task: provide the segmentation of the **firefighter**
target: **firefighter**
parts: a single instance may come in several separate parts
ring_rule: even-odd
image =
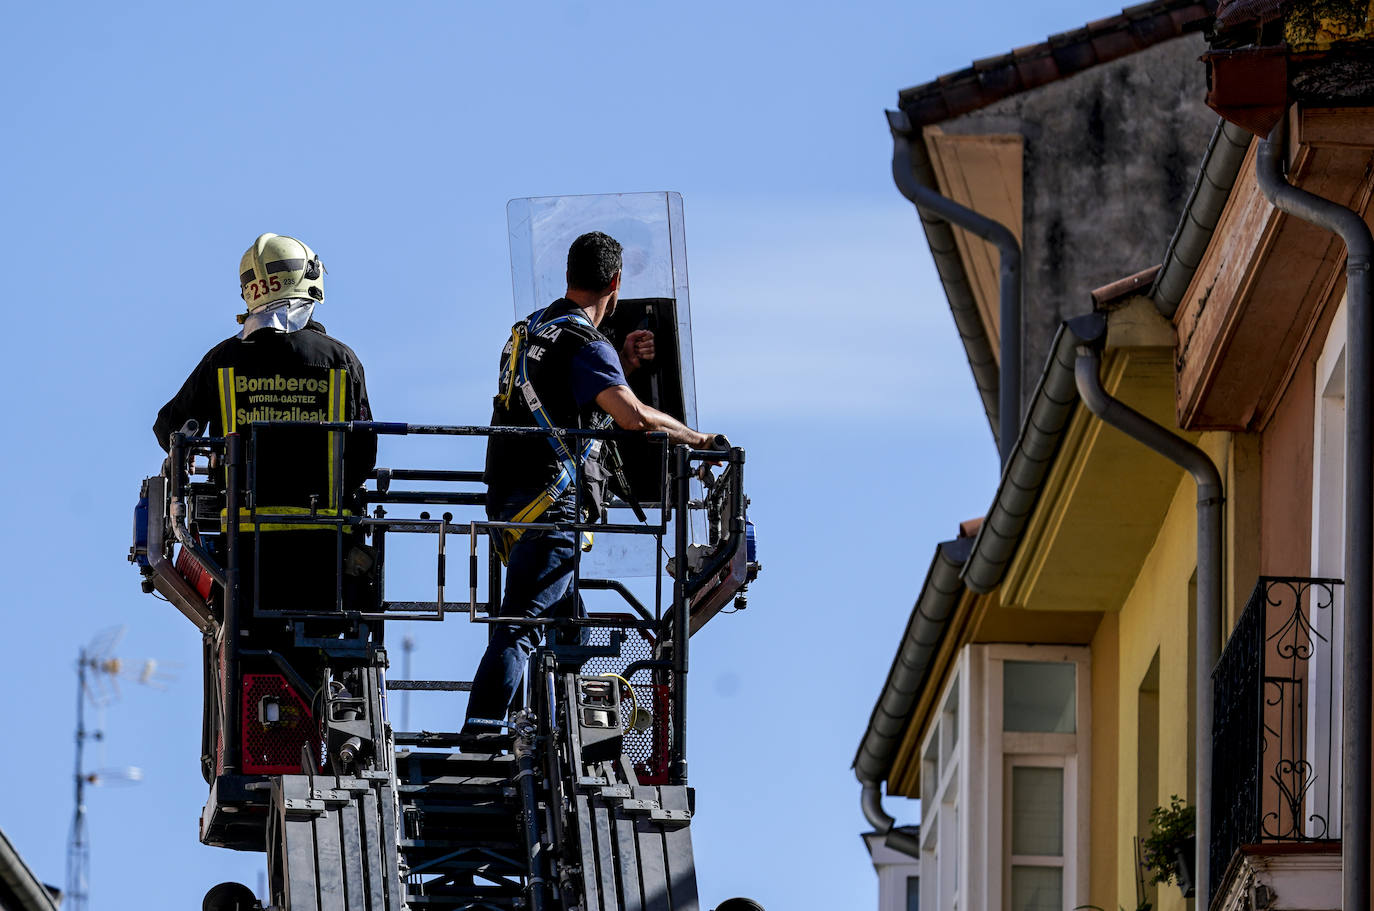
[[[243,330],[209,350],[176,394],[160,411],[153,428],[159,444],[168,450],[170,435],[192,419],[215,436],[244,431],[246,425],[271,421],[321,422],[371,419],[362,366],[352,349],[326,334],[325,327],[313,319],[314,308],[324,299],[323,265],[309,246],[292,237],[267,233],[259,236],[243,255],[239,267],[240,294],[248,309],[238,317]],[[256,507],[260,512],[327,515],[349,514],[355,506],[350,499],[376,464],[376,436],[369,433],[328,434],[317,430],[259,427],[254,454]],[[260,598],[272,600],[277,608],[314,609],[334,606],[335,535],[333,526],[265,522],[259,530],[265,534],[291,531],[289,547],[264,544],[257,557]],[[254,527],[246,509],[240,518],[245,545],[252,544]],[[245,604],[252,605],[252,563],[244,563]],[[335,476],[335,445],[344,445],[343,476]]]
[[[551,428],[602,428],[614,424],[625,430],[666,432],[672,442],[711,449],[716,436],[696,431],[640,401],[627,385],[626,374],[654,356],[652,335],[647,329],[629,333],[619,352],[597,328],[615,309],[621,285],[622,247],[615,239],[598,231],[579,236],[568,250],[566,296],[516,324],[501,357],[501,375],[491,425]],[[488,518],[497,521],[554,523],[574,521],[576,462],[583,462],[585,520],[598,519],[607,472],[600,458],[605,449],[595,442],[561,436],[490,436],[485,469]],[[573,532],[493,529],[493,543],[508,568],[499,617],[580,617],[585,611],[571,589],[576,536]],[[463,733],[479,734],[495,730],[485,722],[502,722],[521,684],[528,656],[540,638],[532,628],[495,626],[474,677]]]

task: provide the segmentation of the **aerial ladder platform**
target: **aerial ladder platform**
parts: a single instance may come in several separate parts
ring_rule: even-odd
[[[483,503],[478,471],[378,468],[360,496],[371,512],[350,517],[340,505],[307,516],[254,509],[252,458],[258,435],[287,429],[336,435],[340,461],[352,434],[481,436],[510,428],[344,422],[329,424],[279,422],[254,425],[220,439],[175,433],[164,472],[144,481],[132,558],[144,572],[146,589],[161,594],[195,624],[204,637],[207,675],[203,767],[210,789],[199,829],[204,844],[266,853],[269,898],[261,904],[242,887],[213,889],[206,907],[290,911],[475,909],[698,911],[699,902],[690,834],[694,803],[686,772],[686,681],[690,635],[739,596],[758,571],[743,487],[744,452],[738,448],[696,451],[651,439],[663,452],[660,496],[641,505],[656,517],[643,523],[564,523],[568,530],[643,537],[669,558],[648,605],[620,580],[582,576],[579,551],[573,585],[621,602],[617,609],[564,619],[510,619],[491,616],[500,599],[502,568],[488,542],[486,518],[456,518],[453,511]],[[465,692],[466,681],[389,680],[385,630],[396,623],[456,620],[542,627],[544,643],[530,655],[524,707],[491,734],[393,730],[388,697],[407,691]],[[291,522],[331,527],[337,540],[333,606],[279,604],[269,591],[242,584],[270,542],[260,528]],[[434,601],[391,601],[386,597],[386,543],[398,534],[433,536],[436,540]],[[452,568],[466,565],[465,598],[450,600]],[[348,573],[360,562],[365,583],[349,592]],[[618,431],[565,431],[613,439],[630,437]],[[369,542],[360,555],[353,541],[361,531]],[[449,559],[456,540],[468,559]],[[611,514],[629,510],[629,504],[613,500]]]
[[[143,574],[143,587],[173,604],[202,633],[205,671],[202,771],[210,790],[199,820],[201,842],[266,855],[268,896],[260,899],[237,882],[217,885],[204,897],[204,911],[506,911],[708,911],[699,896],[690,833],[695,807],[687,772],[687,681],[691,636],[727,606],[744,607],[745,588],[759,571],[744,485],[745,452],[722,438],[708,451],[670,445],[663,434],[430,424],[277,421],[241,424],[223,437],[203,437],[193,425],[172,434],[163,471],[143,481],[130,557]],[[681,197],[670,193],[512,200],[508,210],[517,317],[561,295],[567,244],[584,230],[605,230],[625,244],[622,297],[601,328],[614,340],[640,328],[654,331],[657,357],[628,380],[640,400],[697,426]],[[424,691],[452,694],[451,720],[464,717],[465,681],[391,679],[387,630],[457,621],[486,633],[492,624],[539,627],[541,644],[530,654],[520,708],[477,736],[442,730],[396,730],[388,707],[391,696]],[[482,472],[461,463],[427,468],[435,451],[471,454],[493,434],[555,434],[579,454],[590,439],[616,451],[617,491],[600,522],[503,523],[487,520]],[[586,617],[499,618],[503,568],[488,535],[502,526],[596,535],[596,549],[574,557],[573,587],[589,602]],[[351,441],[374,434],[393,467],[373,468],[359,491],[308,492],[311,508],[275,511],[258,498],[258,481],[275,470],[254,455],[283,451],[274,433],[327,440],[332,478],[345,478]],[[434,598],[420,601],[390,596],[432,571]],[[750,899],[727,899],[716,911],[760,911]],[[574,514],[580,516],[584,462],[576,461]],[[410,548],[434,542],[418,572]],[[280,585],[283,556],[295,575]]]

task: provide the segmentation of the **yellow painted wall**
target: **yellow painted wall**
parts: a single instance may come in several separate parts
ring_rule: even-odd
[[[1195,488],[1191,478],[1181,478],[1159,535],[1119,615],[1116,674],[1118,739],[1115,849],[1117,897],[1103,907],[1135,908],[1137,874],[1132,841],[1142,827],[1137,810],[1137,783],[1141,751],[1155,751],[1158,758],[1159,803],[1165,803],[1172,793],[1187,797],[1188,765],[1193,752],[1188,739],[1188,680],[1192,670],[1189,664],[1188,591],[1196,560]],[[1138,692],[1156,652],[1159,656],[1159,743],[1138,743]],[[1156,911],[1180,911],[1185,906],[1177,889],[1160,889]],[[1094,653],[1094,668],[1105,670]]]
[[[1095,802],[1100,790],[1114,787],[1112,819],[1094,807],[1094,834],[1091,860],[1093,902],[1105,908],[1136,908],[1137,868],[1134,855],[1134,838],[1142,829],[1138,790],[1142,751],[1155,751],[1158,781],[1154,805],[1165,804],[1174,793],[1193,803],[1193,734],[1190,724],[1193,700],[1193,616],[1190,611],[1190,588],[1196,565],[1196,490],[1193,480],[1180,470],[1178,485],[1156,538],[1114,623],[1104,622],[1092,645],[1094,676],[1109,675],[1109,680],[1094,680],[1094,693],[1104,700],[1095,711],[1093,788]],[[1158,688],[1158,742],[1139,743],[1139,702],[1141,685],[1157,652],[1159,659]],[[1200,443],[1219,466],[1228,466],[1229,434],[1207,434]],[[1157,887],[1156,911],[1184,911],[1186,905],[1177,887]],[[1114,727],[1106,727],[1107,705],[1114,704]],[[1115,745],[1115,756],[1107,756],[1099,739]],[[1097,830],[1097,825],[1111,825],[1111,834]]]
[[[1116,712],[1119,688],[1116,670],[1119,666],[1119,618],[1115,613],[1105,614],[1091,643],[1093,672],[1092,687],[1093,722],[1091,735],[1091,788],[1089,824],[1091,828],[1089,867],[1089,903],[1102,908],[1117,908],[1117,856],[1119,852],[1117,833],[1117,794],[1119,742],[1119,719]]]

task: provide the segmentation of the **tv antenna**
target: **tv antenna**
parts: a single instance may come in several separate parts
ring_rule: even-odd
[[[173,677],[151,659],[138,663],[128,663],[113,654],[125,632],[124,625],[102,631],[79,651],[76,667],[78,677],[75,742],[75,809],[68,843],[66,892],[64,902],[65,911],[88,911],[90,851],[85,798],[85,787],[135,784],[142,779],[142,771],[134,766],[88,770],[85,764],[85,746],[87,739],[103,743],[103,709],[119,697],[119,680],[123,679],[162,690]],[[88,701],[100,714],[93,729],[87,730],[85,713]]]

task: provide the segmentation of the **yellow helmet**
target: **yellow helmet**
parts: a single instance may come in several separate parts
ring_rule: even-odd
[[[268,233],[258,237],[243,255],[240,264],[241,295],[250,311],[285,298],[302,297],[320,301],[324,300],[323,285],[323,267],[317,255],[304,243],[292,237]]]

